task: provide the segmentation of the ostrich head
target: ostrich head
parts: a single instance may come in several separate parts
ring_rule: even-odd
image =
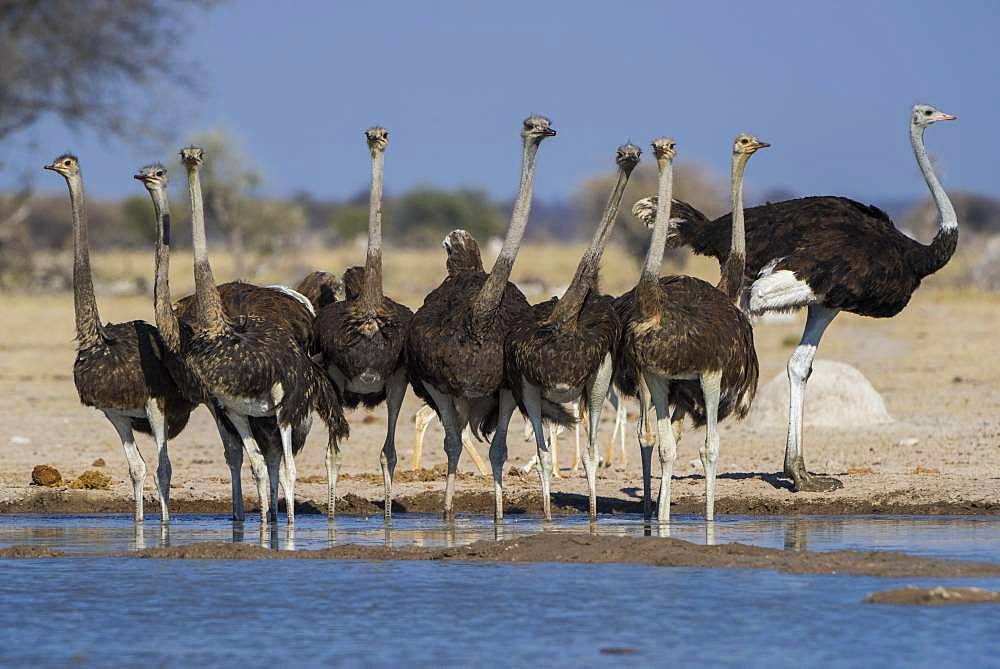
[[[759,149],[769,147],[770,144],[762,141],[757,137],[743,133],[740,133],[734,141],[733,150],[734,155],[746,156],[747,158]]]
[[[628,143],[617,148],[616,162],[620,169],[631,172],[640,161],[641,150],[638,146]]]
[[[653,140],[652,145],[654,153],[658,163],[662,167],[666,161],[672,161],[676,154],[676,142],[671,138],[661,137]]]
[[[521,135],[527,141],[531,141],[538,144],[547,137],[553,136],[557,134],[551,126],[550,120],[544,116],[536,115],[531,115],[524,120]]]
[[[181,150],[180,153],[181,160],[188,169],[197,169],[203,164],[204,158],[204,150],[200,147],[194,146],[190,146]]]
[[[359,266],[353,266],[344,271],[343,278],[344,293],[346,300],[353,300],[359,297],[363,291],[364,277],[364,268]]]
[[[947,121],[956,120],[957,117],[940,111],[930,105],[922,104],[915,104],[912,109],[911,124],[916,127],[922,129],[927,127],[938,121]]]
[[[374,126],[369,128],[365,132],[366,140],[373,157],[376,153],[385,151],[388,141],[388,131],[385,127]]]
[[[161,163],[155,163],[142,167],[138,173],[134,175],[135,179],[141,181],[147,189],[152,192],[155,191],[166,190],[168,182],[168,176],[166,168]]]
[[[79,162],[76,156],[72,154],[66,153],[61,155],[49,164],[44,166],[44,169],[55,171],[67,179],[80,176],[80,169]]]
[[[483,267],[478,243],[472,235],[464,230],[458,229],[451,231],[444,239],[441,245],[445,248],[447,255],[446,265],[450,277],[465,271],[483,271]]]

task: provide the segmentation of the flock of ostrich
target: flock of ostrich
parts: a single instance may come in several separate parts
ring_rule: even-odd
[[[531,116],[523,121],[520,184],[503,246],[489,273],[484,269],[477,241],[466,230],[451,231],[444,240],[447,276],[415,312],[383,294],[382,263],[383,162],[388,143],[387,129],[373,126],[364,134],[372,159],[367,261],[344,272],[341,298],[334,273],[314,271],[295,288],[215,282],[209,260],[199,172],[207,156],[196,146],[181,150],[191,203],[195,293],[174,302],[169,285],[171,226],[167,171],[160,163],[143,167],[135,176],[148,190],[156,217],[154,322],[101,323],[94,292],[88,249],[87,211],[79,160],[67,153],[44,167],[63,176],[68,184],[74,235],[74,299],[77,351],[73,377],[82,403],[102,411],[118,432],[127,458],[134,495],[134,521],[142,522],[146,465],[135,443],[134,430],[153,435],[158,454],[156,477],[162,523],[168,523],[171,471],[167,442],[183,430],[193,409],[204,404],[215,419],[231,473],[233,519],[245,519],[240,473],[245,452],[258,493],[261,529],[277,522],[278,488],[284,493],[289,528],[295,520],[296,455],[304,445],[315,413],[327,427],[328,510],[333,516],[342,445],[350,434],[343,408],[386,406],[387,430],[380,453],[386,522],[391,518],[396,424],[408,386],[437,415],[443,427],[447,469],[443,514],[452,520],[456,473],[466,430],[489,443],[489,463],[495,487],[495,521],[502,521],[508,424],[517,409],[533,427],[545,519],[550,519],[551,435],[558,426],[587,426],[582,458],[589,490],[589,515],[596,520],[597,429],[608,394],[639,399],[638,439],[642,464],[645,519],[653,520],[652,458],[655,447],[661,469],[655,520],[669,523],[671,474],[684,419],[706,427],[701,455],[706,481],[705,519],[713,519],[720,420],[747,415],[757,389],[758,369],[751,318],[767,312],[808,309],[803,337],[788,361],[790,405],[784,468],[796,491],[828,491],[842,486],[838,480],[808,472],[802,452],[803,401],[815,353],[826,328],[841,310],[878,318],[899,314],[923,278],[943,267],[957,248],[957,217],[924,149],[925,128],[955,117],[919,103],[912,108],[909,125],[913,152],[939,212],[939,231],[928,246],[905,236],[880,209],[839,196],[807,197],[743,209],[742,182],[749,158],[768,143],[742,133],[732,143],[731,213],[713,220],[671,195],[675,141],[660,137],[651,143],[659,174],[657,194],[637,201],[631,211],[652,229],[648,251],[637,285],[619,297],[601,294],[598,271],[628,181],[640,158],[640,148],[629,143],[616,149],[617,179],[592,238],[564,295],[533,305],[509,279],[529,219],[537,153],[544,140],[557,134],[546,117]],[[718,286],[684,275],[660,275],[667,244],[717,258],[721,271]]]

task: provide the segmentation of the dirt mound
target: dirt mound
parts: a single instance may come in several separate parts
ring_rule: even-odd
[[[0,559],[29,559],[59,557],[64,554],[59,551],[55,551],[49,548],[38,546],[17,545],[5,548],[0,548]]]
[[[396,548],[351,544],[321,550],[299,551],[277,551],[241,544],[210,543],[168,548],[152,548],[137,552],[140,557],[175,559],[350,559],[377,560],[478,560],[512,562],[558,562],[596,564],[621,563],[676,567],[765,569],[804,574],[842,574],[893,577],[980,577],[1000,575],[1000,565],[924,558],[889,552],[871,551],[799,552],[737,544],[706,546],[672,538],[603,536],[587,534],[543,533],[523,538],[501,541],[484,540],[459,548],[430,548],[411,546]]]
[[[69,484],[70,489],[103,490],[108,490],[111,486],[111,477],[104,473],[93,469],[86,471]]]
[[[877,604],[940,606],[960,604],[985,603],[1000,603],[1000,592],[991,591],[973,587],[942,587],[924,588],[911,586],[904,588],[894,589],[872,593],[865,598],[865,602]]]
[[[807,394],[807,407],[803,419],[805,426],[853,429],[892,422],[881,396],[859,370],[845,363],[828,360],[816,360],[808,383]],[[786,373],[781,372],[759,390],[748,418],[749,425],[754,428],[772,427],[786,425],[788,418],[788,381]]]
[[[32,485],[49,487],[56,486],[62,483],[62,478],[60,472],[54,467],[44,464],[34,466],[31,475],[31,481]]]

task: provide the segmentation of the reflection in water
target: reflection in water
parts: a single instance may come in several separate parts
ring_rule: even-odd
[[[136,526],[126,515],[76,516],[0,515],[0,547],[20,544],[43,546],[76,554],[99,555],[153,547],[215,541],[252,542],[278,550],[316,549],[341,544],[361,544],[391,546],[459,547],[480,540],[504,541],[543,532],[570,532],[609,536],[672,537],[698,543],[744,543],[793,550],[870,549],[893,550],[935,556],[1000,561],[1000,517],[813,516],[765,517],[721,516],[709,524],[700,516],[673,515],[669,524],[644,523],[639,515],[602,516],[593,524],[586,515],[561,517],[544,524],[538,516],[510,515],[503,524],[494,524],[491,515],[458,515],[452,523],[446,523],[436,514],[398,514],[388,527],[381,520],[342,515],[333,521],[319,515],[300,515],[294,528],[271,524],[265,534],[259,535],[260,526],[252,521],[235,522],[222,515],[177,515],[168,528],[151,522]]]

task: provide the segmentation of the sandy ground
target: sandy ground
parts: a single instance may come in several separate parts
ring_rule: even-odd
[[[804,453],[811,470],[837,475],[846,485],[833,493],[792,493],[780,473],[786,427],[778,421],[757,430],[731,420],[722,426],[718,513],[855,512],[1000,513],[1000,367],[996,334],[1000,327],[1000,297],[958,290],[931,279],[898,318],[878,320],[841,315],[828,330],[819,357],[844,361],[860,369],[884,398],[894,422],[876,427],[807,428]],[[129,511],[131,494],[126,463],[114,430],[101,414],[79,405],[72,380],[72,296],[6,296],[2,296],[4,321],[0,339],[0,511]],[[177,512],[222,511],[229,509],[229,474],[212,420],[204,409],[197,410],[185,432],[169,444],[173,468],[172,503]],[[377,458],[386,427],[383,411],[351,413],[352,438],[344,446],[344,473],[339,488],[341,512],[375,513],[382,494]],[[400,476],[395,489],[399,510],[437,511],[441,504],[442,432],[436,423],[428,431],[422,466],[431,470]],[[601,511],[640,511],[641,474],[633,424],[629,424],[628,465],[601,468],[599,486]],[[700,512],[704,486],[697,454],[704,432],[688,431],[680,443],[673,492],[676,512]],[[786,322],[758,324],[756,334],[763,384],[784,370],[785,362],[801,331],[803,315]],[[298,461],[300,509],[321,511],[325,495],[325,439],[317,428]],[[30,485],[31,468],[43,462],[55,466],[66,480],[80,475],[100,458],[113,482],[110,491],[43,489]],[[556,512],[586,512],[586,484],[581,473],[571,472],[572,434],[561,437],[559,459],[562,477],[553,482]],[[492,484],[463,456],[456,511],[491,512]],[[537,476],[506,476],[509,513],[539,510]],[[152,319],[148,298],[116,298],[98,293],[104,320]],[[416,399],[408,395],[398,429],[399,471],[410,469]],[[522,419],[516,415],[510,431],[510,468],[525,464],[533,452],[533,443],[522,439]],[[414,274],[404,299],[415,308],[423,291],[441,278],[435,273]],[[140,435],[140,446],[151,469],[146,483],[148,513],[155,513],[152,443]],[[605,289],[617,293],[635,278],[614,268],[606,273]],[[530,281],[536,251],[526,249],[514,279]],[[611,431],[613,410],[606,410],[601,435],[602,451]],[[570,252],[557,263],[568,277],[577,256]],[[248,467],[244,467],[244,492],[252,491]],[[708,278],[718,271],[709,265],[696,266]],[[607,263],[622,262],[613,253]],[[486,445],[477,445],[485,459]]]

